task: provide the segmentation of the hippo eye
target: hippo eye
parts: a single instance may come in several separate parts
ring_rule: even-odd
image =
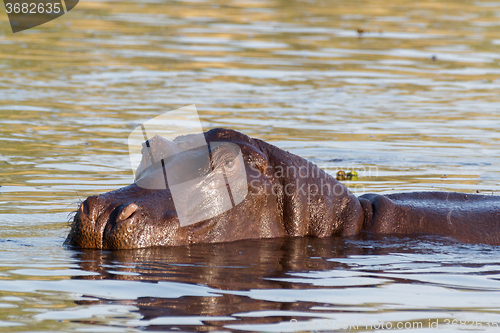
[[[235,164],[236,164],[234,158],[228,158],[227,160],[226,158],[224,165],[226,169],[230,169],[234,168]]]
[[[225,144],[213,144],[211,147],[211,154],[213,169],[214,170],[218,168],[232,174],[235,170],[237,166],[237,157],[239,152],[239,148],[235,145]]]

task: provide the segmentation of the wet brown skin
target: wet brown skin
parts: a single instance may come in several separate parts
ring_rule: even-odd
[[[170,191],[145,189],[133,184],[114,191],[87,198],[78,209],[65,244],[82,248],[109,249],[127,249],[157,246],[174,246],[201,243],[225,242],[246,239],[306,236],[351,236],[363,231],[379,234],[438,234],[450,236],[462,242],[500,245],[500,196],[491,196],[444,192],[417,192],[386,195],[368,194],[356,197],[345,186],[310,162],[258,139],[253,139],[237,131],[224,129],[214,129],[205,133],[206,142],[224,141],[237,144],[241,149],[245,163],[248,185],[248,194],[242,202],[235,207],[213,218],[188,226],[180,227]],[[296,170],[308,170],[303,172],[281,172],[287,167]]]

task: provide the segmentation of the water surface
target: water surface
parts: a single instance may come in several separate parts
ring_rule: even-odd
[[[78,251],[62,247],[69,214],[88,196],[130,184],[133,179],[128,160],[127,136],[139,123],[164,112],[196,103],[204,128],[228,127],[265,140],[314,162],[331,173],[353,169],[361,175],[358,180],[345,182],[356,194],[424,190],[499,193],[500,90],[500,2],[484,1],[120,1],[82,1],[68,14],[38,28],[12,35],[5,12],[0,13],[0,308],[0,330],[12,332],[37,331],[289,331],[336,330],[355,320],[358,331],[375,331],[377,326],[362,326],[369,323],[422,323],[421,331],[430,330],[434,323],[447,330],[477,328],[492,332],[500,321],[498,247],[462,244],[443,237],[377,238],[366,234],[350,239],[311,239],[246,241],[227,244],[130,251]]]

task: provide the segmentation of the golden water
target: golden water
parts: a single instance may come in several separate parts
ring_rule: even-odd
[[[334,175],[339,169],[359,171],[359,180],[345,183],[357,193],[426,190],[496,193],[500,190],[500,96],[500,2],[487,1],[81,1],[70,13],[37,28],[12,35],[4,9],[0,5],[0,308],[0,330],[13,331],[117,330],[170,329],[173,321],[182,330],[234,329],[232,321],[246,321],[230,301],[246,302],[249,317],[266,319],[269,324],[249,324],[243,330],[282,331],[291,318],[349,318],[341,314],[352,310],[362,318],[393,321],[402,320],[459,318],[487,322],[499,316],[498,249],[484,246],[458,245],[434,238],[417,241],[405,239],[338,241],[342,251],[323,251],[315,269],[310,248],[323,249],[326,244],[293,242],[298,248],[296,258],[263,242],[250,245],[259,248],[263,257],[280,257],[288,265],[251,270],[261,259],[243,254],[241,258],[223,255],[213,272],[190,270],[198,279],[187,278],[175,262],[210,267],[213,253],[200,251],[169,253],[143,252],[115,257],[113,253],[82,254],[62,247],[68,214],[83,198],[129,184],[133,180],[128,159],[127,136],[142,121],[183,105],[196,104],[204,128],[229,127],[266,140],[313,161]],[[161,265],[161,282],[156,289],[144,282],[155,269],[130,270],[138,278],[123,285],[118,282],[128,267],[142,266],[149,261]],[[230,276],[242,268],[255,284],[225,284],[209,280],[215,273]],[[214,311],[223,318],[211,327],[197,321],[218,297],[229,300]],[[140,299],[156,295],[163,300],[149,319]],[[207,296],[228,288],[234,291],[228,296]],[[271,284],[269,279],[284,279],[282,284]],[[233,247],[243,253],[247,243]],[[154,319],[169,317],[158,326]],[[305,294],[292,292],[292,288],[303,289]],[[279,285],[290,297],[276,291]],[[196,306],[189,310],[189,296]],[[294,267],[295,258],[303,263]]]

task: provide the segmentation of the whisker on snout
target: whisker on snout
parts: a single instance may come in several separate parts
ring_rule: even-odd
[[[71,227],[74,223],[75,218],[77,213],[77,210],[76,210],[74,211],[73,211],[69,213],[68,214],[67,221],[67,225]]]
[[[74,202],[73,201],[70,205],[76,204],[77,206],[76,210],[69,212],[67,218],[68,219],[67,223],[70,227],[73,225],[74,221],[75,218],[79,208],[84,201],[85,200],[79,199],[78,201]]]

